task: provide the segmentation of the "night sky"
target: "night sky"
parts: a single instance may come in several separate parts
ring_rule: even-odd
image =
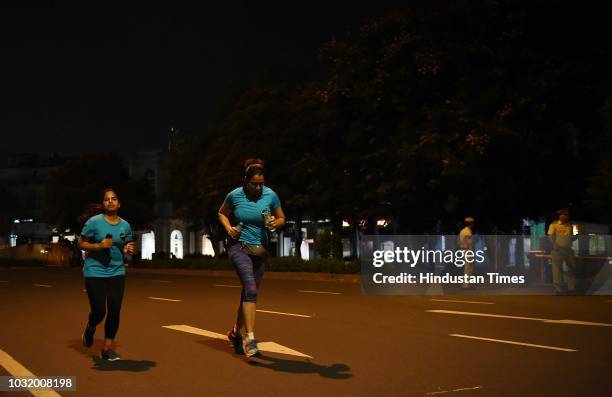
[[[203,133],[220,105],[252,84],[263,79],[288,80],[317,74],[318,47],[335,36],[340,36],[355,28],[368,17],[382,15],[394,6],[394,2],[376,1],[367,7],[348,2],[295,5],[291,2],[262,6],[253,2],[223,6],[204,4],[204,8],[152,8],[145,3],[114,8],[98,2],[76,7],[48,5],[40,8],[0,8],[0,46],[2,50],[1,80],[2,84],[2,142],[0,151],[72,154],[94,151],[115,151],[126,152],[163,146],[167,132],[172,125],[189,133]]]

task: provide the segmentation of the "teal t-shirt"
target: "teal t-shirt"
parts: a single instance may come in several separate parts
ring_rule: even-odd
[[[84,264],[83,273],[85,277],[111,277],[121,275],[125,275],[125,271],[123,253],[123,246],[128,242],[133,240],[132,230],[130,224],[121,218],[118,224],[113,225],[104,218],[103,214],[99,214],[88,219],[83,228],[81,234],[82,238],[92,243],[100,243],[108,233],[112,236],[113,243],[111,248],[101,250],[87,251],[87,256]]]
[[[267,236],[262,211],[267,208],[271,213],[275,209],[281,206],[278,196],[272,189],[264,186],[262,190],[262,194],[256,199],[249,198],[244,191],[243,187],[236,188],[227,195],[224,204],[227,208],[232,210],[235,221],[235,225],[242,223],[242,230],[238,241],[248,244],[263,244],[267,243]]]

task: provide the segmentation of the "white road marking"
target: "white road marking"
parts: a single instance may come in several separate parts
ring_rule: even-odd
[[[239,285],[231,285],[219,284],[215,284],[212,286],[221,287],[226,287],[239,288],[243,288]]]
[[[606,323],[593,322],[574,320],[565,319],[561,320],[554,320],[550,319],[516,316],[496,314],[469,312],[446,310],[427,310],[427,312],[435,313],[450,314],[473,316],[513,319],[536,321],[540,321],[545,323],[558,324],[578,325],[597,326],[608,327],[612,327],[612,324]]]
[[[451,390],[445,390],[433,392],[429,392],[425,394],[427,395],[432,395],[443,394],[453,392],[463,391],[474,390],[482,389],[484,387],[480,386],[476,386],[476,387],[463,388],[459,388]]]
[[[40,287],[50,288],[52,287],[51,285],[43,284],[33,284],[33,286]]]
[[[165,326],[161,326],[164,328],[171,329],[188,333],[209,337],[209,338],[227,340],[227,336],[226,335],[210,331],[186,325],[169,325]]]
[[[152,282],[161,283],[171,283],[171,281],[163,280],[151,280]]]
[[[301,357],[310,358],[312,359],[313,357],[292,349],[274,342],[262,342],[258,344],[258,349],[262,351],[271,352],[280,354],[291,355]]]
[[[449,336],[470,339],[481,340],[500,343],[531,347],[545,349],[561,351],[568,352],[576,352],[576,349],[564,348],[552,346],[543,345],[512,341],[508,340],[497,339],[481,337],[473,336],[458,334],[449,334]]]
[[[303,290],[298,290],[298,292],[305,293],[325,294],[338,295],[342,294],[341,293],[335,292],[325,291],[321,291]]]
[[[274,314],[299,317],[311,318],[313,316],[308,315],[298,314],[288,313],[272,311],[256,309],[258,310],[255,311],[260,312]]]
[[[260,342],[258,345],[259,350],[269,352],[296,356],[308,358],[313,358],[313,357],[274,342]],[[161,327],[184,332],[227,341],[227,337],[226,335],[186,325],[169,325]]]
[[[580,325],[594,326],[611,327],[612,327],[612,324],[606,323],[593,322],[576,320],[562,319],[564,320],[549,320],[543,321],[547,323],[559,324]]]
[[[156,297],[148,297],[148,299],[164,301],[177,302],[181,302],[181,300],[175,299],[164,298]]]
[[[430,301],[447,302],[465,303],[472,304],[480,304],[491,305],[496,304],[492,302],[478,301],[470,301],[460,300],[440,299],[430,299]]]
[[[539,318],[526,317],[506,315],[494,314],[483,313],[471,312],[458,311],[446,310],[427,310],[427,312],[436,313],[448,314],[467,315],[475,316],[490,317],[502,318],[515,319],[527,320],[540,321],[547,321],[547,319]]]
[[[4,367],[9,374],[14,377],[34,377],[35,375],[23,366],[7,353],[0,348],[0,366]],[[50,391],[42,390],[38,391],[32,390],[29,392],[36,397],[61,397],[61,395],[54,391]]]
[[[463,388],[459,388],[451,390],[454,392],[460,391],[475,390],[484,388],[481,386],[475,386],[477,387]]]

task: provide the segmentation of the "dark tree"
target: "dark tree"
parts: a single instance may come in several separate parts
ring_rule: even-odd
[[[175,201],[188,213],[216,223],[216,210],[226,193],[241,182],[240,164],[246,157],[264,157],[268,163],[270,184],[280,193],[290,218],[329,217],[339,230],[342,218],[351,220],[393,217],[395,231],[421,233],[439,225],[451,232],[466,214],[475,215],[484,230],[519,231],[521,217],[546,215],[561,206],[583,207],[589,176],[596,191],[609,178],[605,135],[609,128],[600,118],[610,84],[608,59],[609,51],[602,26],[592,22],[593,13],[555,6],[552,14],[550,2],[443,1],[439,2],[415,2],[409,7],[368,21],[343,38],[331,40],[321,48],[320,60],[327,73],[319,80],[290,85],[255,86],[236,99],[202,139],[175,158],[175,168],[182,177],[176,180]],[[591,204],[601,206],[607,195],[595,192]]]
[[[78,221],[79,217],[90,203],[102,203],[102,189],[109,187],[115,188],[121,204],[120,215],[130,222],[134,228],[141,228],[154,219],[154,210],[155,198],[151,187],[146,180],[134,180],[130,178],[127,169],[118,155],[102,153],[91,153],[70,161],[56,171],[52,176],[48,185],[47,194],[46,217],[51,224],[79,231],[81,226]]]

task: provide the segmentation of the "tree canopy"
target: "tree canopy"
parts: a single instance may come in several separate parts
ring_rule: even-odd
[[[226,193],[241,182],[241,163],[248,157],[263,157],[267,162],[267,181],[278,192],[289,215],[355,219],[380,216],[393,217],[405,232],[429,231],[438,223],[450,228],[467,214],[475,216],[486,229],[517,230],[522,217],[553,213],[560,206],[574,206],[578,213],[598,217],[598,221],[612,221],[602,210],[609,193],[600,190],[611,178],[605,145],[610,125],[603,122],[610,114],[606,96],[611,83],[606,62],[609,49],[600,26],[590,25],[585,14],[558,7],[551,13],[550,2],[445,1],[441,2],[415,2],[413,6],[367,21],[347,36],[333,39],[321,47],[319,60],[327,72],[319,79],[254,87],[242,94],[206,134],[175,153],[173,199],[185,214],[211,220]]]

